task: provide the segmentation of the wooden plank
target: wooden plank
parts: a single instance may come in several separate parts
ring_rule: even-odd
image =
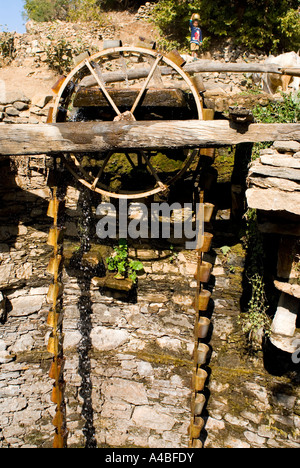
[[[187,105],[183,91],[179,89],[148,89],[143,100],[141,102],[141,107],[154,107],[159,108],[163,107],[172,108],[179,108],[186,107]],[[103,94],[99,88],[91,87],[93,88],[83,88],[79,90],[74,99],[74,107],[109,107],[109,104],[103,95]],[[125,89],[107,88],[108,92],[118,108],[122,108],[124,105],[128,110],[132,107],[139,93],[139,89],[129,88]]]
[[[52,154],[59,152],[97,152],[122,149],[130,149],[134,150],[143,149],[195,148],[206,147],[226,146],[244,143],[283,140],[291,140],[300,141],[300,124],[252,124],[248,126],[233,124],[225,120],[213,121],[184,120],[180,121],[100,122],[73,122],[54,124],[42,124],[38,125],[26,124],[16,124],[10,125],[0,124],[0,155]],[[280,177],[283,177],[283,169],[271,168],[280,172]],[[299,176],[295,179],[288,175],[293,180],[299,180]]]

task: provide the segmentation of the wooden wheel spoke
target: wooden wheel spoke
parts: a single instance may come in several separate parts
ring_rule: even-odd
[[[143,152],[145,151],[141,152],[142,156],[145,161],[148,168],[151,174],[152,174],[156,181],[160,188],[161,186],[162,190],[167,190],[167,186],[164,184],[162,182],[159,177],[157,173],[145,152]]]
[[[96,72],[95,70],[88,60],[85,60],[85,65],[87,66],[91,73],[94,77],[98,84],[101,90],[108,101],[118,116],[122,114],[111,97],[107,90],[103,81]]]
[[[139,94],[136,99],[135,103],[134,103],[132,108],[130,112],[133,114],[135,111],[143,95],[153,76],[159,63],[162,60],[163,56],[159,54],[155,61],[145,82]]]
[[[136,167],[133,162],[128,152],[125,153],[126,158],[134,170],[136,169]]]
[[[98,173],[91,186],[91,190],[93,190],[94,191],[100,179],[101,178],[105,168],[107,165],[112,155],[112,153],[110,152],[105,159]]]

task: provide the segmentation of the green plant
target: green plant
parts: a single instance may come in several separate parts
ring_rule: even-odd
[[[252,288],[252,295],[248,305],[248,312],[244,314],[239,316],[239,322],[242,326],[242,331],[246,334],[250,344],[255,343],[257,336],[259,332],[264,332],[265,335],[270,335],[270,319],[267,314],[268,308],[264,282],[263,277],[258,274],[254,274],[249,280]]]
[[[24,7],[24,16],[34,21],[40,22],[44,22],[56,20],[66,20],[69,4],[73,2],[69,0],[25,0]]]
[[[74,0],[70,3],[68,15],[68,20],[74,22],[80,21],[84,22],[95,21],[102,25],[103,21],[103,18],[99,4],[99,0]]]
[[[114,247],[114,254],[106,259],[107,267],[109,271],[116,272],[116,278],[121,279],[127,276],[135,283],[137,279],[137,272],[142,271],[143,269],[143,265],[140,261],[134,260],[130,260],[128,254],[128,247],[126,239],[120,239],[118,246]]]
[[[264,262],[265,256],[263,244],[263,238],[258,228],[257,210],[253,209],[249,209],[245,216],[246,223],[245,232],[243,239],[244,246],[247,252],[247,262],[245,275],[249,288],[251,288],[250,297],[247,307],[247,312],[239,315],[239,323],[241,324],[243,333],[247,336],[248,342],[252,349],[257,349],[258,346],[257,339],[261,334],[270,335],[270,319],[267,313],[269,308],[265,290],[264,273]]]
[[[233,38],[236,44],[241,45],[250,50],[259,48],[269,52],[275,52],[283,49],[290,50],[299,50],[299,23],[298,0],[259,0],[232,0],[225,2],[221,0],[192,0],[160,0],[155,10],[154,19],[162,34],[168,39],[176,40],[182,44],[186,44],[187,25],[192,13],[200,12],[202,29],[205,37],[220,38]]]
[[[277,101],[271,102],[266,106],[257,105],[253,110],[253,114],[257,123],[295,123],[300,122],[300,92],[296,95],[289,95],[283,94],[281,101]],[[252,154],[252,161],[256,160],[260,155],[260,150],[272,146],[273,142],[265,142],[261,143],[255,143]]]
[[[0,34],[0,55],[4,58],[13,59],[14,57],[15,50],[14,41],[14,34],[10,32],[6,31],[5,31],[1,33]]]
[[[221,251],[224,256],[226,256],[231,250],[232,249],[228,246],[224,246],[220,248]]]
[[[174,263],[177,259],[179,254],[175,250],[174,246],[172,245],[170,245],[171,256],[170,257],[170,263]]]
[[[77,38],[77,44],[72,44],[62,37],[57,39],[50,35],[47,37],[48,41],[45,47],[47,57],[46,62],[50,68],[56,71],[61,74],[69,73],[73,67],[73,58],[78,55],[87,50],[91,52],[96,52],[89,44]]]

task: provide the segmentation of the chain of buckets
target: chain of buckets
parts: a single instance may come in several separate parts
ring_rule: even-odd
[[[189,431],[190,439],[189,444],[189,448],[204,448],[200,438],[201,432],[204,426],[204,421],[201,417],[206,401],[205,395],[203,393],[208,374],[202,367],[206,364],[209,351],[209,347],[204,342],[207,338],[210,327],[211,321],[203,315],[207,310],[212,293],[203,287],[209,282],[213,266],[209,263],[203,260],[203,254],[210,251],[213,235],[205,231],[202,237],[202,246],[197,249],[197,270],[195,276],[197,283],[194,305],[196,313],[196,318],[194,332],[194,359],[192,385],[191,420]],[[203,203],[204,195],[202,191],[201,198],[200,211],[202,207],[202,215],[204,223],[209,223],[213,213],[214,205],[207,203]]]
[[[61,300],[63,292],[63,286],[61,280],[62,263],[63,258],[62,253],[63,229],[59,226],[58,221],[60,206],[64,203],[64,198],[59,196],[57,187],[51,187],[52,195],[47,212],[47,216],[53,219],[53,225],[49,231],[48,245],[53,247],[53,254],[50,259],[47,271],[53,278],[47,296],[47,302],[51,307],[48,317],[47,323],[51,330],[47,347],[48,352],[53,356],[49,376],[54,381],[52,391],[51,400],[56,406],[56,413],[53,420],[53,424],[55,428],[53,448],[65,448],[67,444],[67,438],[66,417],[64,399],[64,392],[66,384],[63,377],[63,369],[65,360],[63,354],[63,343],[62,324],[63,316]],[[213,235],[205,231],[202,237],[203,245],[197,251],[197,270],[195,276],[197,284],[194,306],[196,313],[194,352],[194,360],[192,384],[192,399],[191,406],[192,414],[189,432],[190,437],[189,448],[202,448],[200,437],[201,432],[204,426],[204,421],[201,417],[206,400],[203,392],[208,375],[202,367],[206,364],[209,347],[205,343],[210,327],[210,320],[202,314],[207,311],[212,292],[203,288],[209,282],[213,264],[203,261],[203,254],[210,251]],[[215,205],[202,202],[204,223],[210,222]]]
[[[51,187],[52,193],[52,197],[49,203],[47,214],[48,217],[53,218],[53,225],[49,231],[48,245],[53,246],[53,254],[50,259],[47,271],[53,277],[53,281],[50,286],[47,296],[47,302],[51,307],[47,321],[48,326],[51,327],[51,333],[49,337],[47,349],[49,353],[53,356],[49,374],[50,379],[54,380],[51,398],[51,400],[56,406],[56,412],[52,423],[55,429],[53,444],[53,448],[65,448],[67,445],[67,440],[68,432],[66,426],[66,413],[64,401],[64,392],[66,384],[63,377],[63,369],[65,360],[63,354],[63,340],[62,327],[63,315],[61,299],[63,292],[63,285],[61,281],[63,258],[62,254],[63,246],[63,230],[58,223],[60,208],[63,204],[64,198],[59,196],[57,187]]]

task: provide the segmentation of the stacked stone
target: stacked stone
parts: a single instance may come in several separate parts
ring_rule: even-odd
[[[146,2],[146,4],[145,5],[141,5],[135,17],[136,20],[149,20],[152,18],[153,12],[156,6],[156,3]]]
[[[34,96],[31,100],[20,91],[12,91],[10,92],[6,92],[0,93],[0,122],[7,124],[31,124],[46,123],[50,104],[49,104],[53,97],[52,95],[38,94]]]

